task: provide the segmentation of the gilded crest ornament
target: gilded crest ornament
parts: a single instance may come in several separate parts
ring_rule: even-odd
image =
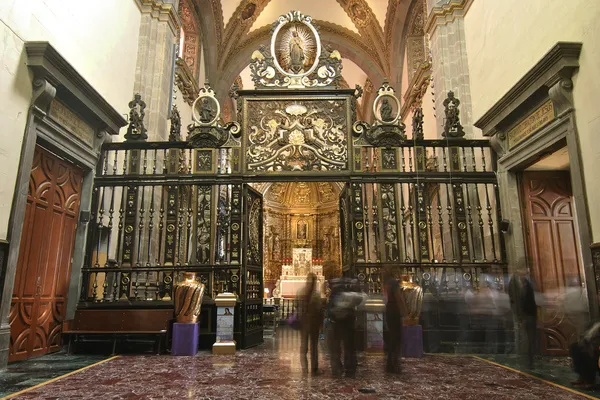
[[[291,11],[287,14],[280,16],[273,26],[273,31],[269,49],[263,46],[253,53],[250,67],[252,78],[257,88],[271,87],[304,88],[322,87],[336,84],[338,79],[341,75],[341,57],[338,51],[327,47],[323,49],[317,29],[312,23],[312,18],[297,11]]]
[[[203,148],[239,147],[240,143],[238,139],[241,135],[241,128],[238,122],[229,122],[224,125],[220,123],[221,115],[221,108],[213,90],[207,82],[200,90],[198,97],[194,102],[192,106],[192,115],[193,123],[188,126],[188,142],[192,147]]]
[[[353,125],[354,134],[357,138],[353,144],[357,146],[363,146],[367,145],[379,147],[396,147],[401,146],[406,139],[405,126],[401,121],[400,102],[396,96],[393,88],[385,81],[378,91],[377,96],[373,103],[373,114],[376,122],[372,125],[364,121],[356,121]]]
[[[348,153],[348,143],[345,117],[347,110],[345,101],[341,99],[331,100],[316,99],[299,104],[294,100],[284,100],[270,101],[266,106],[261,102],[248,102],[246,113],[250,116],[246,122],[246,133],[244,137],[248,170],[270,172],[291,171],[323,171],[342,170],[347,167]]]

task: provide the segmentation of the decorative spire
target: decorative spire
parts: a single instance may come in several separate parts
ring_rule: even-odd
[[[146,133],[147,131],[144,125],[143,121],[145,114],[146,103],[141,99],[141,95],[137,92],[134,96],[134,98],[128,105],[130,109],[129,116],[129,123],[127,131],[124,138],[128,141],[135,141],[146,140],[148,137]]]
[[[444,131],[442,136],[448,138],[460,138],[464,137],[465,133],[463,127],[460,122],[460,114],[459,107],[460,103],[459,99],[455,98],[453,91],[448,92],[448,97],[444,100],[443,104],[445,108],[445,118]]]
[[[423,112],[421,107],[416,107],[413,112],[412,125],[412,134],[414,140],[424,140],[423,123]]]
[[[171,125],[170,128],[169,141],[174,142],[181,141],[181,117],[176,105],[173,105],[171,111],[169,120]]]

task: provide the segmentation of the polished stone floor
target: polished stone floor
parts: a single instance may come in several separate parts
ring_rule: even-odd
[[[77,355],[68,355],[62,352],[40,357],[30,360],[11,363],[5,371],[0,371],[0,399],[10,394],[26,389],[85,367],[107,358],[103,356]]]
[[[513,355],[484,355],[483,358],[523,372],[548,381],[567,387],[571,387],[570,382],[574,380],[577,376],[572,369],[569,357],[536,357],[535,361],[534,368],[530,369],[523,366],[519,358]],[[576,390],[593,397],[600,397],[600,384],[591,390],[576,389]]]
[[[18,395],[16,399],[267,399],[484,399],[583,399],[583,396],[469,356],[429,355],[422,359],[404,359],[403,374],[391,377],[383,372],[383,357],[375,355],[360,354],[357,379],[335,378],[330,375],[328,357],[323,350],[320,354],[320,376],[303,376],[299,362],[297,332],[282,330],[272,339],[266,339],[264,345],[229,356],[213,356],[208,353],[200,353],[194,357],[150,356],[123,356]],[[496,358],[495,362],[509,364],[515,360]],[[540,367],[540,374],[549,373]],[[558,364],[562,368],[567,366]]]

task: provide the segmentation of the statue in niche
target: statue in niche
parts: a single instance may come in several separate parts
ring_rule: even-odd
[[[279,259],[280,257],[280,250],[281,250],[279,234],[275,233],[273,233],[273,242],[272,249],[273,259]]]
[[[203,123],[207,123],[211,122],[214,118],[215,111],[213,107],[212,100],[211,100],[207,98],[203,98],[200,107],[200,121]]]
[[[303,70],[304,66],[305,59],[304,50],[304,41],[299,35],[297,30],[293,28],[292,32],[292,36],[289,41],[290,68],[292,72],[298,74]]]
[[[306,240],[307,238],[307,225],[305,221],[304,220],[300,220],[297,224],[297,239]]]
[[[460,122],[459,109],[460,101],[457,99],[452,91],[448,92],[448,97],[444,100],[443,104],[445,108],[445,114],[446,120],[445,120],[443,136],[448,137],[459,138],[464,136],[465,134],[464,130]]]
[[[391,122],[394,120],[393,113],[393,108],[388,99],[384,98],[381,103],[380,110],[381,120],[384,122]]]
[[[323,238],[322,246],[323,254],[325,257],[326,259],[330,254],[330,242],[329,233],[326,233]]]
[[[397,258],[397,229],[396,224],[395,217],[389,214],[384,216],[385,228],[385,243],[387,256],[389,261],[395,261]]]

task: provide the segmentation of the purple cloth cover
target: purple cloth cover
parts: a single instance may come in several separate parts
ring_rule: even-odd
[[[199,330],[199,323],[174,323],[173,326],[171,355],[176,356],[195,356],[198,350]]]
[[[417,358],[422,358],[424,354],[423,345],[423,334],[421,325],[416,325],[414,326],[403,326],[403,334],[402,339],[403,351],[402,353],[404,357]]]

